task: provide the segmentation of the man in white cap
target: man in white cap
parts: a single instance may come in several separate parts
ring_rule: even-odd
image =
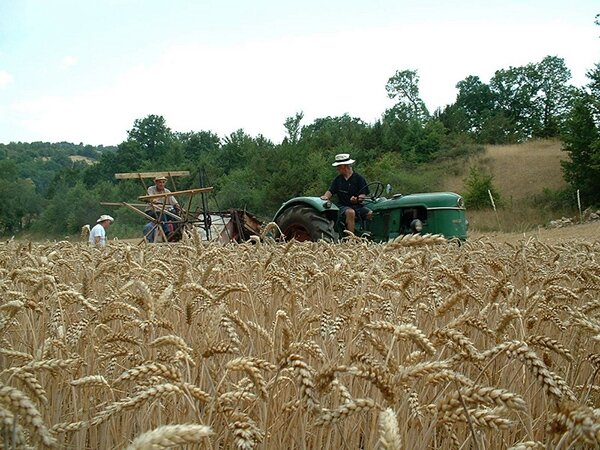
[[[89,243],[94,246],[100,248],[104,248],[106,244],[106,229],[114,222],[114,218],[109,215],[101,215],[96,224],[91,230],[89,236]]]
[[[178,219],[171,214],[181,216],[181,208],[175,196],[171,195],[156,198],[149,202],[150,208],[144,212],[149,216],[159,220],[162,224],[162,228],[166,236],[170,235],[174,229],[172,222]],[[167,177],[158,174],[154,179],[155,184],[147,188],[147,195],[168,194],[172,193],[166,186]],[[154,241],[155,224],[149,221],[144,228],[144,235],[150,242]]]
[[[148,195],[165,194],[169,194],[172,192],[165,187],[167,183],[167,177],[161,176],[163,175],[159,175],[154,178],[154,186],[149,186],[147,190]],[[179,203],[173,194],[166,197],[156,198],[151,202],[157,205],[161,205],[161,207],[165,203],[176,211],[180,210]]]
[[[335,162],[331,165],[336,167],[339,174],[333,181],[327,191],[320,197],[324,200],[330,200],[332,196],[337,194],[339,203],[340,212],[345,221],[347,231],[354,233],[356,218],[363,220],[372,218],[372,211],[362,204],[369,192],[368,186],[364,177],[353,171],[352,165],[355,161],[346,153],[335,155]]]
[[[180,206],[177,200],[172,194],[168,196],[154,199],[150,202],[154,205],[151,211],[146,213],[152,217],[156,217],[157,213],[161,211],[163,204],[166,204],[167,210],[175,212],[177,214],[180,210]],[[154,185],[147,188],[147,195],[168,194],[172,192],[169,189],[165,187],[167,179],[165,176],[156,176],[154,179]]]

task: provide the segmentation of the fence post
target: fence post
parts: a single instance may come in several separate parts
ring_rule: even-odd
[[[499,219],[497,212],[496,206],[494,201],[493,196],[490,189],[487,190],[493,209],[494,209],[496,219],[498,224],[499,230],[500,231],[501,231],[501,227]]]

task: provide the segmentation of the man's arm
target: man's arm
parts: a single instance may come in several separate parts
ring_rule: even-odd
[[[332,182],[328,190],[321,197],[321,199],[326,200],[330,200],[332,196],[336,194],[338,189],[337,186],[336,182],[337,180],[337,176]]]
[[[333,194],[328,190],[320,197],[320,198],[324,200],[330,200]]]
[[[174,196],[169,196],[168,199],[168,203],[177,211],[181,211],[181,208],[177,200]]]
[[[368,185],[364,177],[360,176],[358,185],[359,189],[359,193],[356,198],[356,203],[362,203],[366,198],[369,193]]]

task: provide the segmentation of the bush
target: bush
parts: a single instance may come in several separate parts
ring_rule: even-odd
[[[463,196],[467,207],[471,209],[487,209],[493,207],[490,197],[490,192],[493,197],[495,205],[498,209],[503,206],[503,200],[492,184],[493,176],[482,169],[472,166],[469,171],[469,174],[465,180],[465,185],[466,191]]]

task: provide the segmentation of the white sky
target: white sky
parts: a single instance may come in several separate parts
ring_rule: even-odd
[[[278,144],[285,134],[284,119],[303,110],[305,125],[320,117],[348,114],[373,124],[393,102],[386,97],[385,83],[398,70],[418,70],[421,96],[431,112],[456,100],[456,83],[473,74],[487,83],[496,70],[538,62],[548,55],[563,57],[573,76],[571,83],[579,87],[589,82],[584,74],[600,62],[600,28],[593,23],[600,10],[598,0],[419,0],[301,0],[0,0],[0,142],[64,141],[96,145],[115,145],[124,141],[135,120],[151,114],[163,115],[172,131],[212,131],[223,137],[241,128],[254,137],[260,133]]]

